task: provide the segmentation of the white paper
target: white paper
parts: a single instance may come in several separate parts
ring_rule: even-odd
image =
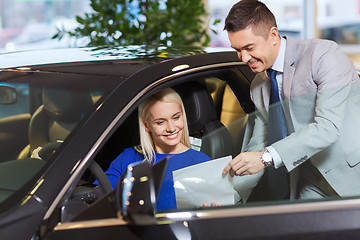
[[[216,202],[216,204],[221,204],[222,206],[234,204],[234,196],[233,179],[229,174],[223,175],[222,172],[224,168],[232,158],[231,156],[221,158],[217,159],[173,171],[174,186],[176,197],[177,208],[184,208],[201,207],[204,203],[211,204],[211,202]]]

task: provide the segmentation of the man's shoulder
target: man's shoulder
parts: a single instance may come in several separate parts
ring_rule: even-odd
[[[310,39],[309,42],[309,46],[315,51],[327,51],[333,48],[337,48],[336,49],[339,47],[337,43],[333,41],[324,39]]]
[[[287,46],[291,49],[295,49],[299,51],[310,51],[315,52],[328,51],[329,49],[336,48],[336,49],[339,47],[337,43],[333,41],[325,39],[320,39],[316,38],[310,39],[297,39],[289,37],[287,37]]]
[[[343,51],[340,48],[338,44],[330,40],[320,39],[309,39],[301,40],[292,38],[288,38],[287,41],[286,53],[286,57],[285,62],[291,65],[295,66],[304,61],[311,63],[317,62],[321,58],[326,55],[327,56],[331,56],[331,58],[344,55]]]

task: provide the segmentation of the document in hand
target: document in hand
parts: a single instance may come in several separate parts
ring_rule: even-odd
[[[206,203],[210,204],[215,201],[217,205],[221,204],[222,206],[234,204],[234,196],[233,179],[229,174],[223,175],[222,172],[227,163],[233,158],[230,155],[222,158],[217,159],[173,171],[174,186],[176,197],[177,208],[184,208],[199,207]]]

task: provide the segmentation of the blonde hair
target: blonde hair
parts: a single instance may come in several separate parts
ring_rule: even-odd
[[[153,161],[155,156],[154,143],[150,133],[145,130],[144,122],[146,119],[149,109],[155,102],[160,101],[174,103],[176,103],[180,105],[183,117],[184,125],[183,134],[182,134],[180,142],[186,146],[190,148],[190,144],[189,133],[186,115],[184,106],[182,100],[180,96],[176,91],[171,88],[167,88],[158,92],[146,99],[139,105],[138,110],[139,131],[140,135],[140,146],[136,146],[135,149],[139,152],[144,155],[144,161],[148,161],[151,164]]]

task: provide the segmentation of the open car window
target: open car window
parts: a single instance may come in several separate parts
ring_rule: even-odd
[[[234,155],[240,152],[242,147],[248,113],[244,110],[243,106],[251,107],[248,102],[241,103],[236,96],[242,94],[241,90],[236,95],[229,84],[235,83],[232,88],[239,88],[235,80],[240,76],[229,70],[226,74],[204,74],[196,77],[188,78],[176,84],[170,85],[182,98],[187,116],[192,149],[204,153],[211,159],[216,159],[228,156],[228,160]],[[93,161],[97,162],[105,172],[108,169],[112,161],[122,154],[125,149],[132,148],[140,144],[137,108],[133,108],[125,115],[127,116],[110,136],[104,145],[96,155]],[[63,215],[69,216],[63,221],[79,221],[85,218],[93,219],[92,211],[97,211],[96,202],[88,202],[90,208],[86,210],[87,206],[82,210],[78,212],[79,208],[71,212],[70,207],[66,208],[70,211]],[[90,173],[86,172],[83,176],[82,179],[89,184],[98,184]],[[236,204],[241,201],[236,190],[232,189],[232,205]],[[104,210],[103,218],[110,218],[115,217],[114,212],[110,213]],[[189,209],[189,206],[182,207],[180,206],[170,209],[155,210],[160,212],[185,208]],[[86,194],[91,190],[87,189],[83,189],[83,194]],[[200,204],[192,207],[202,207]],[[220,176],[222,170],[219,168]],[[244,99],[248,98],[242,95]],[[75,201],[79,200],[71,198]]]

